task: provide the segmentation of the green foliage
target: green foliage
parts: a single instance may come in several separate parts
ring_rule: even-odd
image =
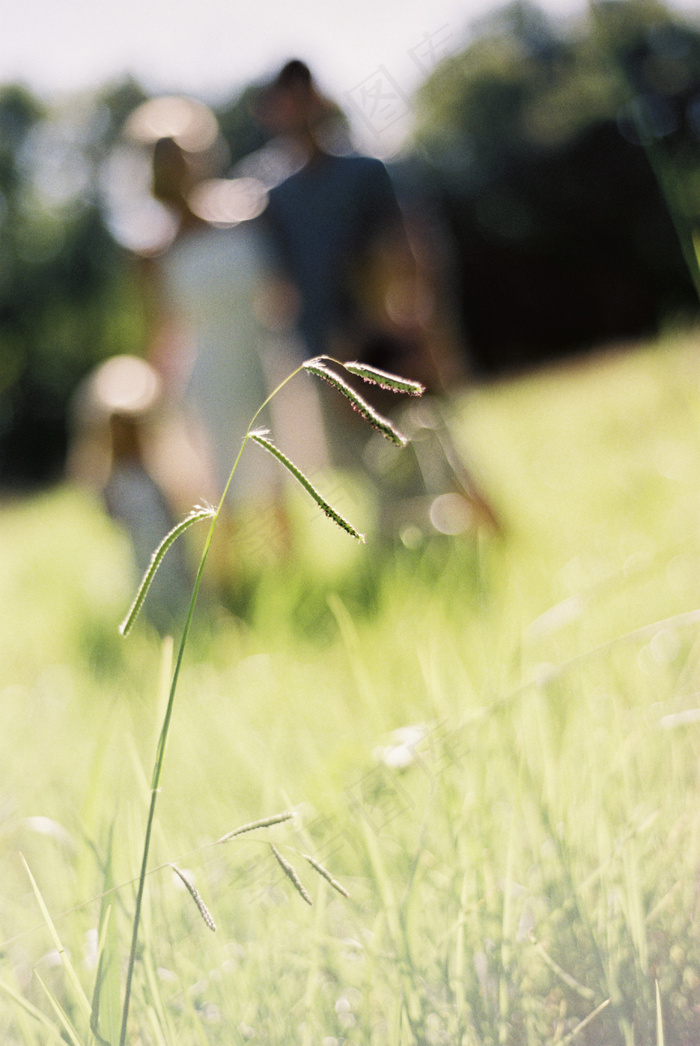
[[[256,85],[249,85],[236,97],[217,108],[216,113],[222,135],[228,147],[230,163],[234,165],[248,155],[263,146],[267,139],[255,117],[253,111],[258,89]]]
[[[142,349],[143,321],[125,255],[106,231],[101,212],[98,187],[100,167],[119,130],[124,108],[141,96],[135,87],[124,86],[102,96],[61,108],[45,108],[25,90],[12,87],[0,88],[0,191],[3,249],[0,261],[0,446],[2,450],[1,483],[52,477],[63,466],[69,399],[80,379],[93,364],[110,354]]]
[[[700,136],[694,107],[700,90],[700,34],[695,26],[657,3],[628,2],[591,4],[589,18],[557,23],[531,4],[515,2],[478,23],[466,48],[440,64],[418,92],[416,144],[426,168],[426,181],[434,183],[458,256],[458,290],[465,332],[477,367],[488,371],[607,339],[653,332],[674,312],[697,312],[696,262],[691,240],[700,217],[697,188],[700,165]]]

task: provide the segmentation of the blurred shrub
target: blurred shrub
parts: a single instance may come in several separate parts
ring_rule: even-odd
[[[692,234],[700,213],[700,32],[653,1],[596,3],[588,20],[562,26],[529,3],[515,3],[479,22],[467,47],[441,64],[419,91],[417,145],[426,180],[433,184],[457,257],[457,287],[464,330],[476,368],[490,373],[607,339],[651,333],[671,315],[697,311]]]
[[[40,104],[26,89],[11,85],[0,90],[0,483],[15,484],[51,478],[61,469],[65,449],[67,401],[80,378],[94,362],[113,352],[132,350],[140,335],[137,311],[128,290],[128,268],[125,256],[105,230],[99,203],[98,185],[101,161],[117,133],[125,112],[143,96],[134,85],[126,85],[100,97],[76,101],[69,107],[54,110]]]

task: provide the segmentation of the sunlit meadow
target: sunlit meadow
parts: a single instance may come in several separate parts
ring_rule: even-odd
[[[697,927],[700,716],[700,363],[694,332],[471,390],[454,404],[458,436],[502,519],[503,533],[355,546],[299,494],[296,510],[302,531],[292,560],[260,565],[223,610],[205,588],[185,660],[160,788],[128,1035],[133,1046],[247,1043],[398,1046],[574,1043],[690,1046],[700,1041],[700,944]],[[0,743],[0,1041],[13,1045],[117,1043],[123,982],[153,760],[173,652],[143,620],[125,640],[117,632],[136,585],[127,540],[84,493],[59,486],[38,496],[5,501],[0,510],[0,653],[2,700]],[[212,933],[173,863],[195,889],[217,927]],[[223,840],[238,827],[286,813],[294,816]],[[362,514],[362,487],[348,484],[344,504]]]

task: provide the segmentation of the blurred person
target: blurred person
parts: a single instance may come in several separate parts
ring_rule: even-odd
[[[283,336],[276,343],[277,329],[285,331],[284,317],[275,315],[274,295],[267,295],[267,267],[256,218],[266,205],[265,187],[251,178],[217,178],[223,161],[215,118],[208,108],[181,97],[152,99],[135,110],[125,125],[125,158],[115,165],[112,194],[116,201],[110,223],[120,241],[133,249],[147,320],[146,356],[160,383],[158,418],[154,425],[137,413],[129,417],[129,441],[111,425],[112,459],[117,445],[142,465],[177,520],[199,501],[218,503],[251,419],[278,379],[269,373],[267,357],[272,354],[277,371],[285,369]],[[225,594],[247,557],[257,564],[287,552],[290,537],[284,502],[281,471],[270,457],[251,445],[239,461],[209,560],[221,594]],[[150,183],[147,187],[138,159],[149,155]],[[276,427],[279,418],[269,409],[259,422]],[[113,483],[112,510],[118,512],[119,485]],[[135,522],[130,527],[135,546],[141,543]],[[135,161],[138,178],[128,178]]]
[[[152,312],[149,357],[167,378],[172,400],[182,405],[186,426],[201,463],[199,495],[217,503],[252,417],[275,386],[294,368],[287,344],[285,306],[275,297],[258,220],[268,201],[264,185],[252,177],[223,178],[173,136],[165,136],[152,143],[152,194],[173,218],[174,231],[165,249],[148,258],[146,284]],[[273,460],[252,445],[240,459],[227,501],[226,523],[238,554],[284,552],[290,539],[281,471]],[[258,421],[284,433],[280,439],[289,449],[289,416],[294,407],[289,396],[280,395]]]
[[[250,180],[224,185],[224,180],[201,180],[186,151],[171,137],[156,140],[153,151],[153,196],[168,207],[176,221],[176,232],[169,246],[154,259],[150,275],[154,317],[149,356],[164,373],[174,374],[200,451],[207,464],[207,496],[213,498],[222,490],[250,420],[267,395],[268,388],[261,357],[264,334],[253,305],[261,287],[264,269],[259,235],[252,221],[264,206],[264,191]],[[243,459],[236,474],[232,494],[262,496],[270,491],[267,464],[255,461]],[[232,190],[222,198],[221,187]]]
[[[69,478],[100,496],[110,516],[125,529],[130,538],[136,568],[141,576],[147,568],[153,552],[176,522],[169,496],[162,486],[149,455],[149,448],[162,404],[162,383],[156,370],[144,360],[134,356],[122,355],[110,358],[96,367],[77,389],[73,401],[72,443],[66,468]],[[145,606],[146,615],[161,631],[169,631],[187,605],[192,576],[181,544],[176,542],[163,560],[152,584]]]
[[[423,382],[439,399],[403,410],[405,424],[423,445],[411,468],[397,465],[385,451],[369,457],[380,482],[382,510],[393,515],[400,502],[407,515],[417,515],[429,529],[442,529],[430,512],[434,498],[448,492],[463,500],[461,522],[449,525],[466,530],[482,524],[497,527],[495,515],[474,481],[452,439],[444,410],[444,394],[463,376],[456,347],[426,278],[428,266],[419,267],[387,167],[378,159],[346,152],[339,154],[328,149],[329,126],[338,112],[318,91],[308,66],[296,58],[287,63],[260,97],[258,116],[270,133],[284,137],[296,158],[298,169],[270,190],[264,220],[275,252],[281,281],[288,280],[290,300],[299,295],[297,325],[309,356],[328,355],[342,361],[355,358]],[[337,460],[354,459],[358,451],[334,410],[329,427]],[[386,410],[386,399],[376,405]]]
[[[434,385],[433,369],[424,351],[416,308],[416,268],[402,216],[387,169],[379,159],[356,154],[330,152],[327,145],[328,129],[336,114],[332,104],[318,93],[308,66],[296,58],[286,64],[259,100],[259,117],[270,132],[284,137],[297,160],[298,169],[270,190],[265,220],[282,274],[287,276],[300,296],[298,326],[309,356],[327,354],[346,360],[360,351],[365,361],[389,366],[398,359],[415,379]]]
[[[189,347],[191,364],[182,394],[191,425],[216,492],[214,504],[225,484],[250,421],[267,396],[298,366],[291,331],[296,303],[281,292],[271,270],[268,251],[258,221],[268,202],[264,185],[254,177],[193,179],[186,153],[170,138],[155,142],[153,161],[153,194],[176,214],[178,230],[169,248],[158,258],[153,280],[163,313],[151,348],[155,358],[164,358]],[[292,537],[287,511],[283,472],[271,458],[251,445],[239,462],[229,493],[223,530],[235,548],[239,565],[241,556],[268,557],[288,554]],[[326,465],[327,458],[314,387],[299,381],[281,391],[258,418],[300,466],[308,470]]]

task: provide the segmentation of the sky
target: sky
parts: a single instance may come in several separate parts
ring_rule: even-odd
[[[211,103],[230,99],[245,83],[270,75],[290,56],[303,57],[311,66],[321,87],[344,107],[360,132],[369,137],[386,136],[389,124],[400,126],[409,95],[438,59],[461,48],[471,21],[498,5],[494,0],[17,0],[5,4],[0,35],[0,82],[20,81],[47,97],[105,85],[131,72],[150,93],[187,92]],[[575,16],[585,11],[585,0],[540,0],[541,7],[560,17]],[[700,8],[700,0],[675,0],[691,10]]]
[[[432,58],[458,48],[470,20],[494,5],[494,0],[17,0],[4,6],[0,39],[0,81],[22,80],[41,92],[60,92],[103,84],[130,70],[150,90],[186,90],[210,100],[228,96],[235,87],[273,71],[284,59],[297,54],[311,63],[326,88],[338,97],[359,86],[382,66],[402,89],[411,90]],[[578,0],[545,0],[545,7],[560,11],[575,7]]]

